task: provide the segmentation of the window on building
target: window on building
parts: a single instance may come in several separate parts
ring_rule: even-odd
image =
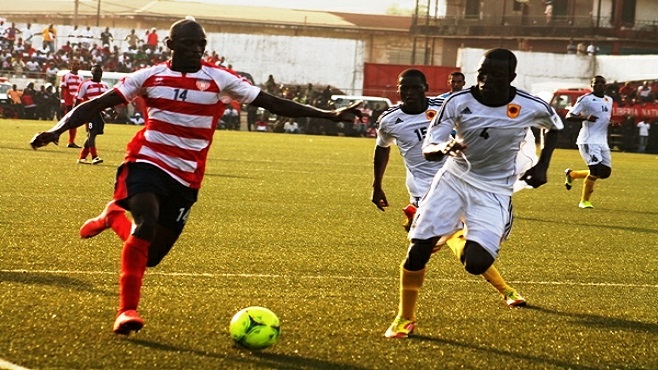
[[[556,18],[566,18],[568,15],[568,0],[553,0],[553,5],[554,7],[553,12],[553,16]]]
[[[617,16],[616,12],[617,6],[617,2],[621,1],[621,15],[620,13],[621,20],[621,24],[628,25],[632,25],[635,23],[636,13],[636,0],[616,0],[612,0],[612,8],[610,20],[611,24],[616,24]]]
[[[465,18],[467,18],[474,19],[472,18],[479,19],[480,17],[480,0],[466,0],[465,5]]]

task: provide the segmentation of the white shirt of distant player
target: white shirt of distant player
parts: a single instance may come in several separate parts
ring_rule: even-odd
[[[431,119],[437,115],[443,100],[438,98],[429,98],[426,112],[419,114],[410,114],[404,113],[399,105],[390,108],[380,116],[377,132],[376,146],[389,147],[393,144],[397,145],[400,153],[403,158],[407,172],[406,179],[406,185],[410,196],[420,198],[427,192],[434,176],[442,166],[443,162],[428,161],[423,157],[421,149]]]
[[[86,80],[80,85],[76,99],[84,101],[92,99],[100,95],[109,90],[109,86],[106,82],[102,81],[98,82],[95,82],[91,80]]]
[[[445,101],[439,114],[433,119],[424,142],[423,147],[433,144],[445,145],[452,140],[451,133],[454,127],[456,131],[455,139],[467,146],[462,155],[447,158],[444,169],[460,178],[471,185],[482,190],[505,195],[511,195],[520,170],[518,160],[518,154],[527,138],[529,126],[545,129],[563,129],[562,121],[553,109],[541,99],[517,88],[513,101],[503,106],[493,107],[484,105],[475,99],[470,89],[454,93]]]
[[[592,93],[588,93],[578,98],[574,106],[569,112],[569,114],[587,116],[592,115],[597,117],[596,121],[591,121],[584,120],[575,144],[594,144],[607,146],[607,130],[611,119],[613,100],[608,95],[601,98],[596,96]]]

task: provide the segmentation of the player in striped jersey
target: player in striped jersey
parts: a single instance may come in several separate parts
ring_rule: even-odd
[[[546,183],[546,174],[552,153],[557,144],[557,130],[562,129],[562,122],[553,109],[539,98],[510,86],[516,75],[516,57],[511,51],[504,49],[493,49],[486,52],[480,62],[476,85],[467,90],[457,92],[448,97],[431,123],[424,141],[422,151],[425,159],[439,161],[449,154],[444,165],[435,176],[428,192],[421,201],[409,234],[411,243],[401,269],[399,313],[387,331],[386,337],[407,338],[415,328],[415,310],[419,292],[425,278],[425,268],[436,246],[444,244],[453,233],[464,226],[466,242],[460,258],[467,272],[481,275],[494,264],[501,243],[509,234],[512,224],[512,208],[511,197],[514,185],[518,178],[517,157],[530,126],[549,129],[538,163],[521,176],[530,186],[537,187]],[[456,137],[450,136],[454,128]]]
[[[80,63],[76,58],[70,61],[70,71],[62,76],[60,82],[60,94],[62,99],[64,100],[65,112],[69,112],[73,109],[79,88],[80,85],[83,81],[82,77],[78,74]],[[69,138],[67,146],[69,148],[79,148],[81,147],[74,142],[77,134],[77,128],[71,128],[69,131]]]
[[[572,170],[568,167],[565,171],[565,186],[568,191],[572,188],[573,179],[584,178],[584,182],[579,207],[584,209],[593,208],[590,200],[594,189],[595,182],[599,179],[607,179],[611,174],[612,159],[607,137],[608,127],[611,122],[612,106],[613,102],[611,97],[605,95],[606,79],[602,76],[595,76],[591,81],[592,92],[579,97],[573,107],[566,116],[566,120],[583,122],[576,141],[582,158],[588,166],[588,170]]]
[[[145,323],[137,311],[145,268],[156,266],[168,253],[182,232],[192,206],[196,201],[205,170],[207,156],[219,119],[232,99],[264,108],[275,114],[287,117],[313,117],[348,122],[361,114],[358,103],[336,110],[323,110],[271,95],[224,68],[208,64],[202,61],[207,41],[203,27],[193,19],[187,18],[173,23],[164,42],[172,52],[170,61],[137,71],[126,77],[112,89],[95,99],[82,103],[64,117],[50,131],[36,134],[30,144],[34,149],[57,141],[59,136],[69,128],[77,127],[90,120],[104,109],[127,102],[138,96],[143,96],[149,113],[145,127],[135,135],[128,145],[125,159],[118,169],[113,201],[107,204],[101,215],[84,223],[79,233],[84,238],[93,236],[111,227],[123,241],[119,295],[119,308],[113,329],[115,333],[127,335],[142,328]],[[125,214],[128,209],[133,217],[134,227]]]
[[[384,175],[390,154],[390,146],[395,143],[398,147],[406,168],[406,183],[410,198],[410,204],[405,207],[405,214],[409,217],[406,221],[405,226],[410,226],[416,209],[421,199],[430,187],[433,178],[443,165],[444,161],[427,161],[423,156],[421,149],[425,134],[430,122],[437,114],[443,102],[443,94],[435,98],[427,98],[426,93],[429,88],[425,76],[421,71],[414,69],[409,69],[402,72],[398,78],[398,92],[401,103],[384,112],[378,121],[377,138],[374,155],[374,173],[372,201],[383,212],[389,205],[382,184]],[[482,276],[488,282],[502,295],[506,303],[512,307],[525,305],[526,301],[515,289],[507,284],[493,264]],[[465,241],[463,237],[463,231],[459,230],[451,237],[447,243],[453,253],[459,258],[462,252]],[[461,86],[457,84],[456,88],[461,90]]]
[[[102,114],[98,113],[86,126],[87,138],[84,144],[78,159],[78,163],[83,164],[99,164],[104,161],[98,155],[96,147],[96,135],[103,135],[104,127],[104,120]],[[101,95],[110,89],[108,84],[101,80],[103,72],[101,65],[96,65],[91,69],[92,77],[91,79],[83,82],[80,86],[77,97],[77,105]],[[92,160],[88,163],[87,156],[91,154]]]

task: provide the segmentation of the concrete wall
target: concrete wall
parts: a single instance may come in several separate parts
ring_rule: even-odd
[[[363,83],[363,68],[369,46],[365,40],[297,36],[297,37],[261,34],[244,34],[208,32],[208,51],[215,51],[226,58],[227,63],[232,64],[235,70],[251,73],[257,84],[264,83],[270,74],[280,83],[305,85],[309,83],[334,86],[351,95],[361,95]],[[114,45],[119,46],[122,51],[127,50],[128,44],[123,40],[130,32],[129,28],[115,28],[111,30],[115,40]],[[73,26],[58,26],[58,47],[70,40],[67,36],[73,32]],[[168,33],[168,29],[157,29],[159,39],[163,40]],[[33,24],[32,29],[39,32],[48,25],[44,24]],[[94,34],[98,36],[105,29],[102,27],[91,27]],[[40,47],[42,38],[38,33],[34,39],[34,45]],[[136,35],[145,38],[145,29],[136,29]],[[17,24],[17,28],[22,28],[25,24]],[[100,43],[99,39],[94,42]]]
[[[217,51],[219,55],[225,56],[228,62],[233,64],[234,69],[251,73],[257,83],[264,83],[271,73],[277,82],[304,85],[308,83],[319,84],[329,84],[342,90],[349,94],[361,95],[363,83],[363,73],[365,42],[360,40],[339,39],[308,37],[296,37],[261,35],[210,33],[208,38],[209,42],[207,49]]]
[[[602,75],[610,82],[632,80],[658,80],[658,55],[618,56],[605,55],[597,56],[585,56],[531,52],[514,52],[518,59],[517,76],[512,85],[543,97],[557,88],[588,87],[593,76]],[[480,58],[486,50],[465,48],[461,50],[458,58],[457,65],[466,76],[467,86],[472,85],[476,83],[477,70]]]

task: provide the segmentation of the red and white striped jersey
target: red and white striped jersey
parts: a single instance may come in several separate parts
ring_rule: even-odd
[[[109,90],[109,85],[103,81],[99,82],[95,82],[91,80],[85,80],[80,86],[77,96],[77,100],[86,101],[94,98],[100,95]]]
[[[73,105],[80,86],[83,81],[82,77],[77,74],[73,74],[72,72],[68,72],[62,76],[60,82],[60,86],[65,103],[66,106]]]
[[[246,80],[222,68],[204,62],[200,70],[194,73],[183,73],[171,70],[169,61],[137,71],[126,77],[114,87],[115,91],[122,95],[127,102],[138,96],[143,96],[147,107],[148,117],[144,128],[137,133],[128,145],[125,160],[129,162],[147,162],[159,167],[185,186],[196,189],[200,188],[205,170],[207,156],[219,118],[223,115],[227,103],[234,99],[242,103],[251,103],[260,92],[260,88],[253,86]]]

